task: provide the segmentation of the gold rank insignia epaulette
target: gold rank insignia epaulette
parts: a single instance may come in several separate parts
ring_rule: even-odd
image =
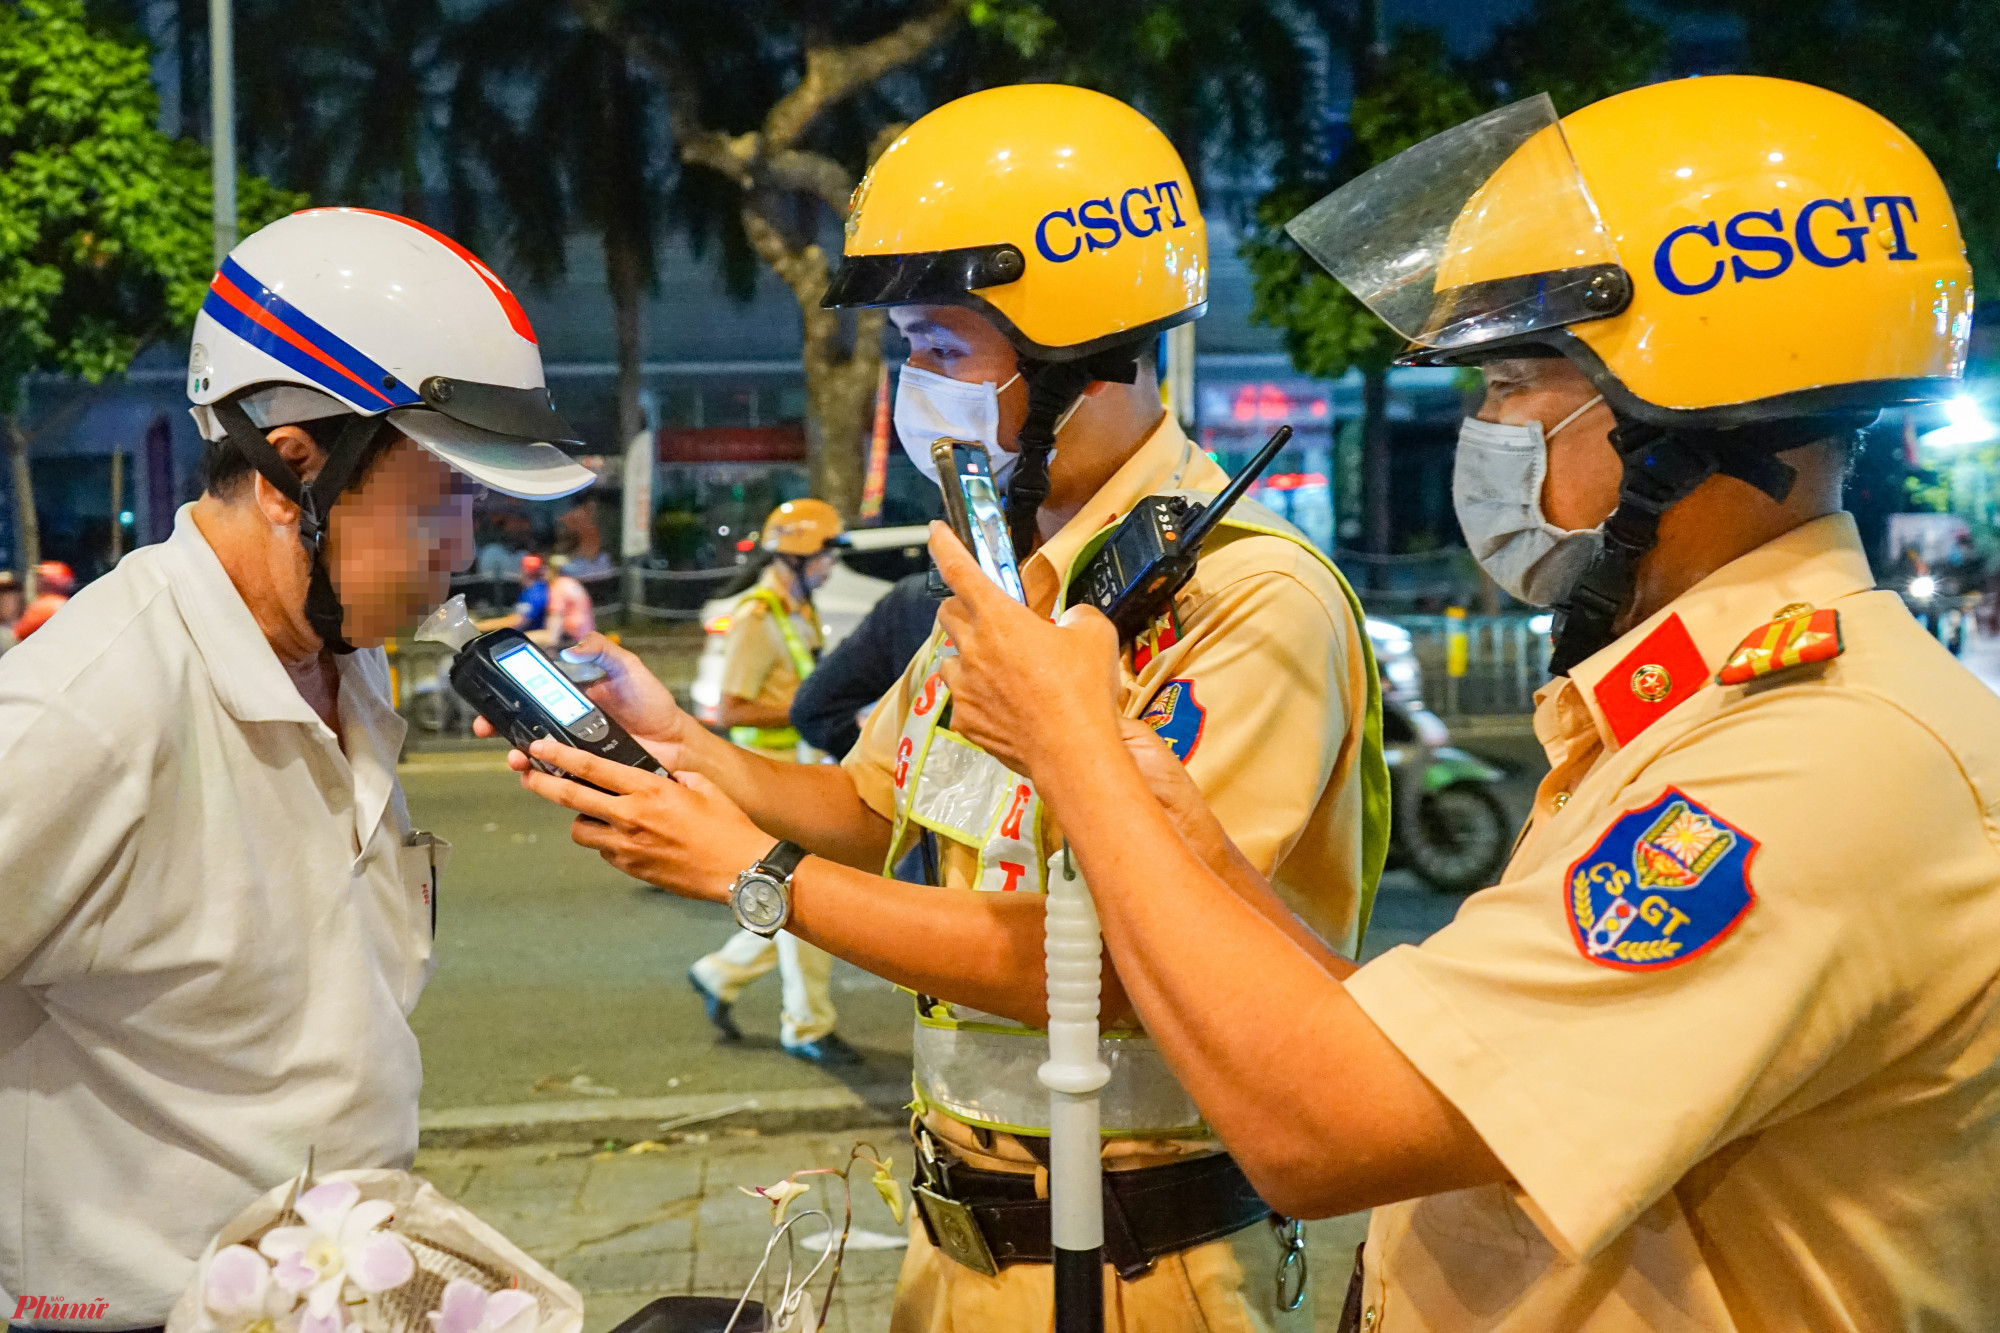
[[[1716,677],[1721,685],[1729,686],[1745,684],[1806,665],[1831,660],[1844,650],[1837,610],[1802,606],[1785,608],[1776,619],[1754,631],[1733,651]]]

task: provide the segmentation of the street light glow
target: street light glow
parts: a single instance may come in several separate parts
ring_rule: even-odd
[[[1949,424],[1924,434],[1919,441],[1925,447],[1946,448],[1987,443],[2000,438],[2000,427],[1988,418],[1978,402],[1970,397],[1962,396],[1948,401],[1944,406]]]

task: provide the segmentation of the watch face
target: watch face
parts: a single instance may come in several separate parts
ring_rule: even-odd
[[[768,879],[757,875],[745,879],[736,890],[734,907],[744,922],[754,929],[766,929],[777,926],[785,919],[788,903],[780,887]]]

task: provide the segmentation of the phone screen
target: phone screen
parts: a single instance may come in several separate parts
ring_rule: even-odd
[[[594,706],[572,685],[552,669],[544,657],[530,645],[523,642],[499,654],[493,659],[511,678],[527,690],[559,724],[568,727],[589,713]]]
[[[1025,603],[1025,597],[1003,511],[990,477],[981,472],[966,471],[960,474],[960,484],[974,541],[974,551],[984,572],[1017,602]]]

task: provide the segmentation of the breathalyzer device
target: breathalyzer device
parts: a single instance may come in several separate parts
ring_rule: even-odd
[[[932,445],[932,455],[939,474],[947,522],[967,550],[974,554],[986,575],[1018,603],[1026,600],[1002,505],[992,478],[988,456],[979,443],[940,437]],[[940,599],[951,595],[934,564],[930,571],[929,592]]]
[[[1290,425],[1281,425],[1247,465],[1206,506],[1182,496],[1151,495],[1136,505],[1071,583],[1069,602],[1094,606],[1111,620],[1124,644],[1134,639],[1171,604],[1173,597],[1192,575],[1205,537],[1285,447],[1293,433]]]
[[[417,640],[443,643],[457,650],[448,674],[453,689],[525,755],[534,740],[545,738],[648,772],[665,773],[663,767],[621,727],[582,693],[541,649],[517,629],[505,628],[482,633],[470,619],[463,594],[451,598],[425,621],[416,634]],[[535,768],[596,786],[531,758]]]

